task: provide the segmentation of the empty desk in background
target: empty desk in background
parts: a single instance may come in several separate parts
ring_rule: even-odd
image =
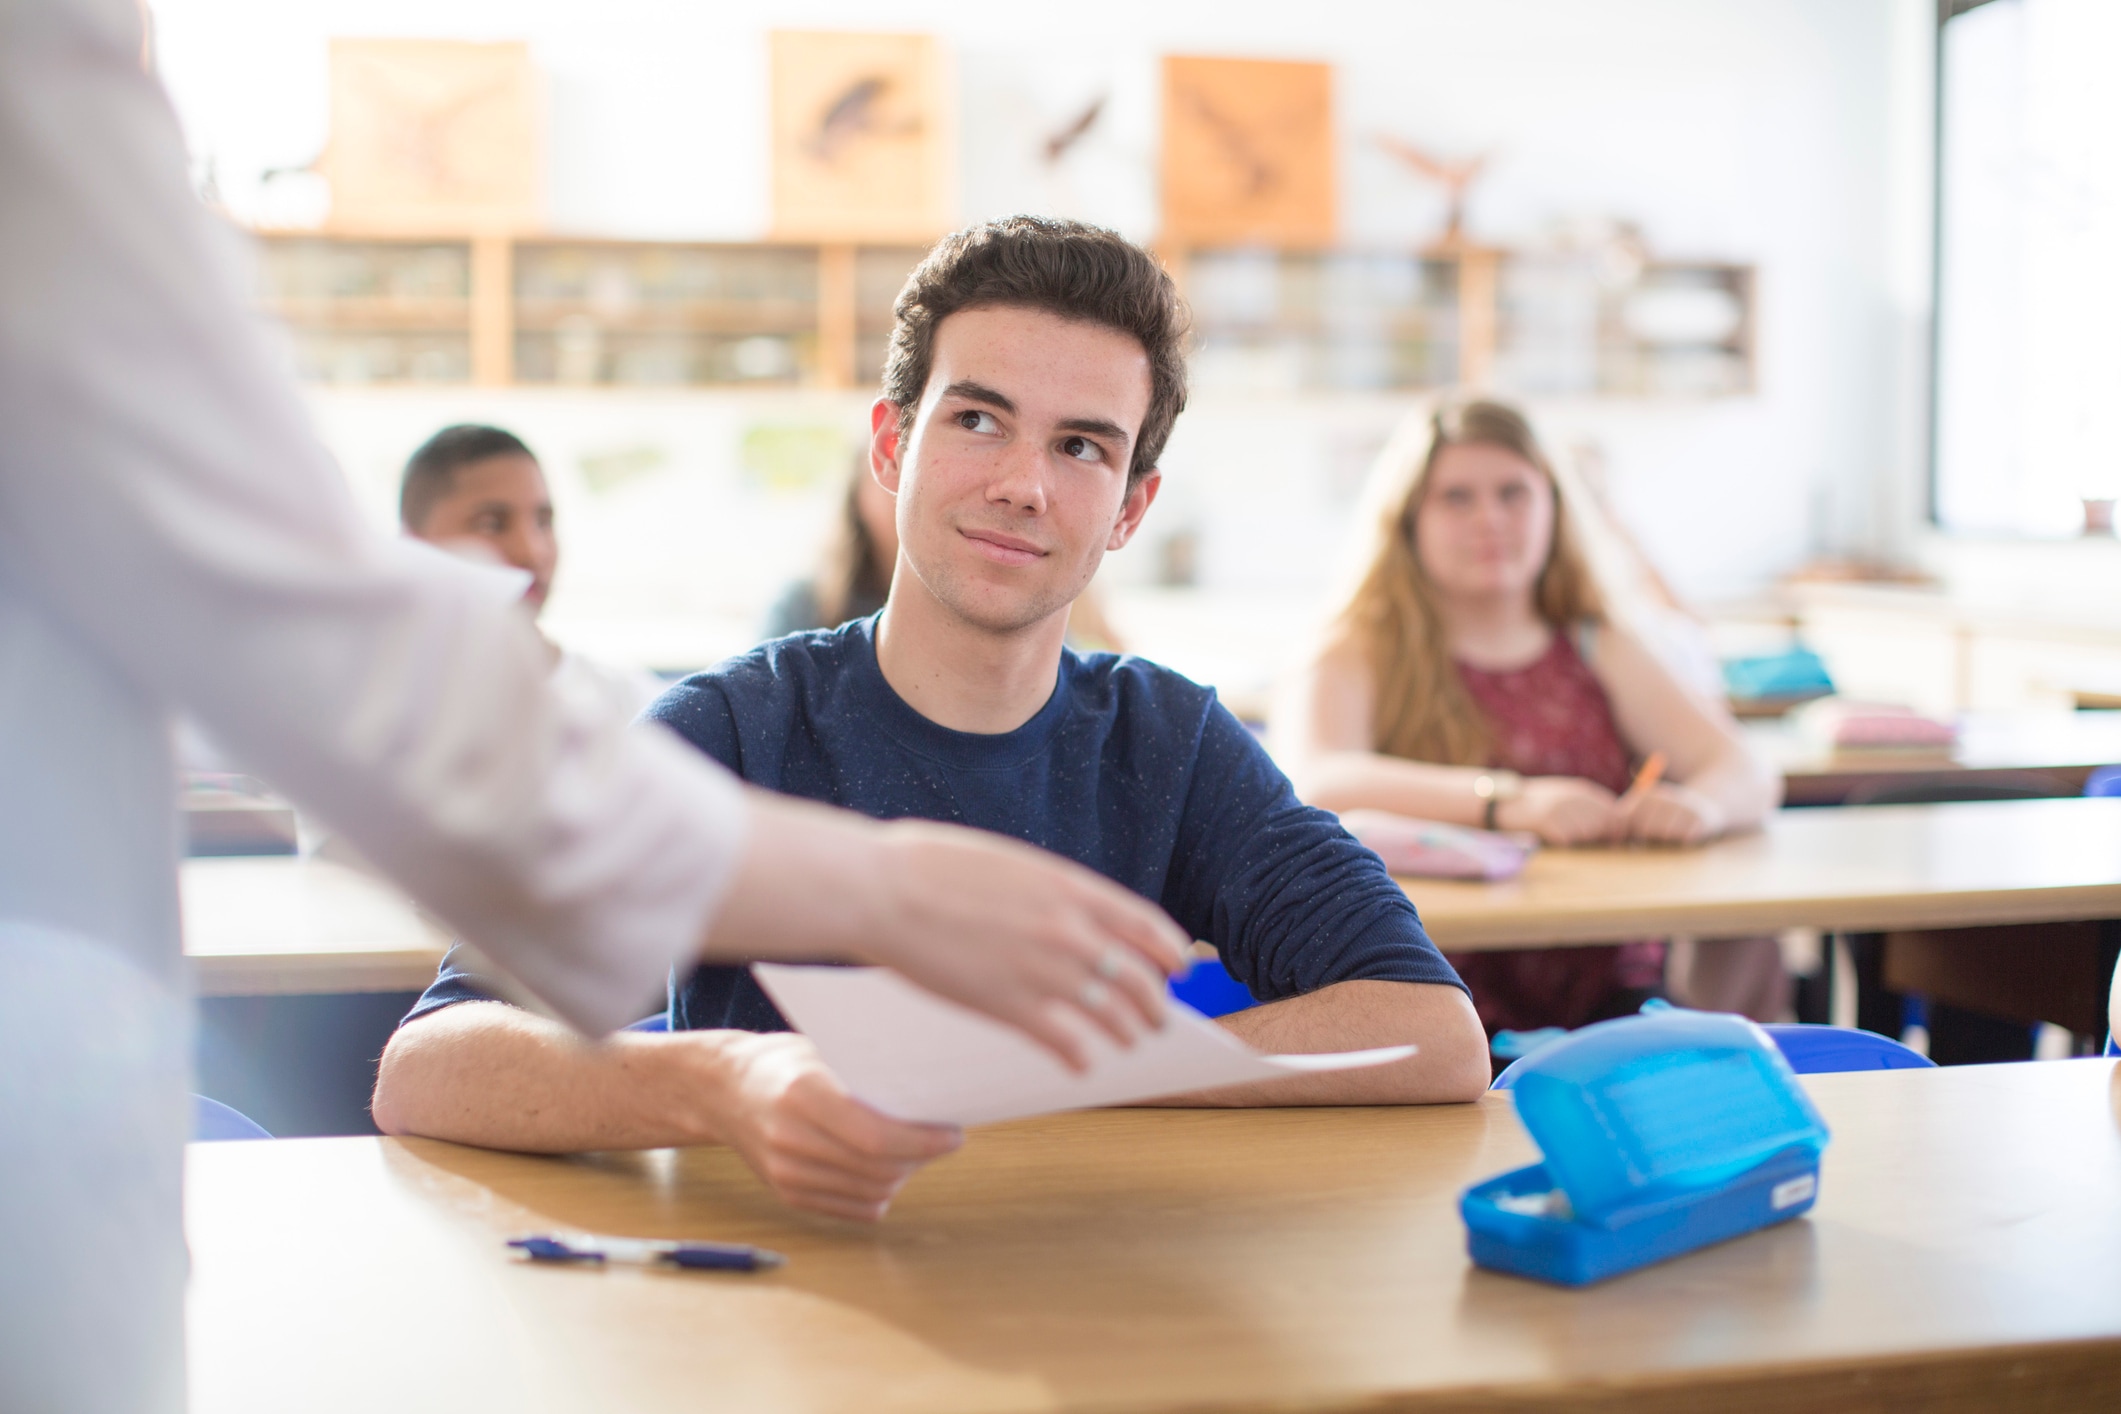
[[[2019,782],[2039,785],[2058,797],[2081,794],[2087,775],[2101,765],[2121,764],[2121,712],[1972,712],[1960,717],[1960,737],[1951,749],[1935,751],[1836,751],[1806,739],[1784,722],[1747,724],[1746,737],[1785,775],[1787,805],[1838,805],[1856,792],[1936,776],[1967,783]]]
[[[1744,936],[1803,926],[1833,931],[1888,931],[2121,917],[2121,799],[2082,798],[1832,810],[1782,810],[1771,815],[1763,829],[1696,848],[1541,849],[1516,879],[1492,883],[1401,879],[1438,946],[1455,952],[1594,943],[1644,936]]]
[[[879,1228],[801,1217],[778,1205],[726,1149],[555,1159],[505,1155],[428,1141],[345,1140],[194,1146],[188,1173],[193,1414],[668,1410],[953,1414],[957,1411],[1579,1409],[1650,1411],[1911,1408],[1952,1411],[2121,1407],[2121,1084],[2110,1061],[1813,1076],[1805,1081],[1833,1130],[1817,1207],[1808,1217],[1581,1291],[1551,1288],[1470,1268],[1455,1203],[1462,1188],[1533,1157],[1502,1093],[1469,1105],[1371,1109],[1094,1112],[974,1130],[964,1150],[920,1173]],[[762,1243],[790,1255],[788,1268],[756,1277],[518,1266],[502,1243],[519,1232],[568,1228]]]
[[[199,1001],[197,1088],[282,1135],[374,1133],[366,1109],[376,1058],[413,996],[430,982],[449,937],[389,886],[337,863],[288,857],[190,858],[180,869],[186,951]]]
[[[417,991],[427,986],[449,941],[448,934],[424,918],[404,896],[376,879],[334,862],[288,857],[188,858],[180,868],[185,948],[199,996],[274,995]]]

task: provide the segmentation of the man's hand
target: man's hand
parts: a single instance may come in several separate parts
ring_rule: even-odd
[[[1182,967],[1188,940],[1162,911],[1087,869],[999,835],[909,821],[891,825],[884,847],[884,876],[893,886],[871,956],[927,988],[1018,1027],[1080,1070],[1089,1057],[1075,1018],[1085,1016],[1125,1046],[1145,1027],[1162,1028],[1167,1008],[1163,977]]]
[[[1088,1064],[1084,1025],[1095,1025],[1124,1045],[1165,1019],[1163,977],[1182,967],[1187,938],[1156,906],[1082,866],[1002,836],[924,821],[877,822],[846,812],[753,790],[751,841],[703,951],[708,959],[862,960],[891,967],[927,989],[1018,1028],[1078,1071]]]
[[[959,1148],[964,1135],[957,1127],[909,1123],[885,1117],[850,1096],[805,1037],[790,1033],[771,1033],[725,1042],[721,1051],[732,1076],[728,1102],[716,1125],[723,1137],[770,1188],[791,1206],[841,1218],[872,1222],[880,1219],[901,1187],[925,1163]]]

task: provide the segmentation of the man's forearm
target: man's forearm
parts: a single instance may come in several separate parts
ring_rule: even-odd
[[[1466,995],[1450,986],[1379,981],[1351,981],[1223,1017],[1219,1023],[1257,1049],[1269,1053],[1320,1053],[1416,1043],[1421,1048],[1407,1060],[1364,1069],[1292,1076],[1284,1079],[1199,1092],[1155,1103],[1188,1106],[1271,1106],[1408,1104],[1471,1100],[1486,1088],[1491,1074],[1484,1032]]]
[[[721,1136],[715,1109],[724,1078],[717,1033],[648,1034],[620,1033],[602,1042],[588,1043],[558,1023],[501,1003],[469,1001],[423,1017],[394,1034],[382,1058],[372,1109],[377,1124],[386,1134],[437,1138],[498,1149],[556,1153],[603,1149],[639,1149],[716,1142]]]

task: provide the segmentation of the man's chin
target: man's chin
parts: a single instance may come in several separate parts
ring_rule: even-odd
[[[973,593],[955,593],[938,597],[942,607],[967,625],[986,633],[1005,636],[1026,632],[1050,620],[1056,613],[1065,616],[1073,598],[1054,598],[1050,596],[984,595]]]

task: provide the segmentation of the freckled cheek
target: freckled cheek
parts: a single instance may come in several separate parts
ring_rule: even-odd
[[[944,506],[984,500],[995,483],[1008,473],[995,450],[986,448],[952,448],[938,456],[924,459],[912,483],[916,504],[927,506]]]

